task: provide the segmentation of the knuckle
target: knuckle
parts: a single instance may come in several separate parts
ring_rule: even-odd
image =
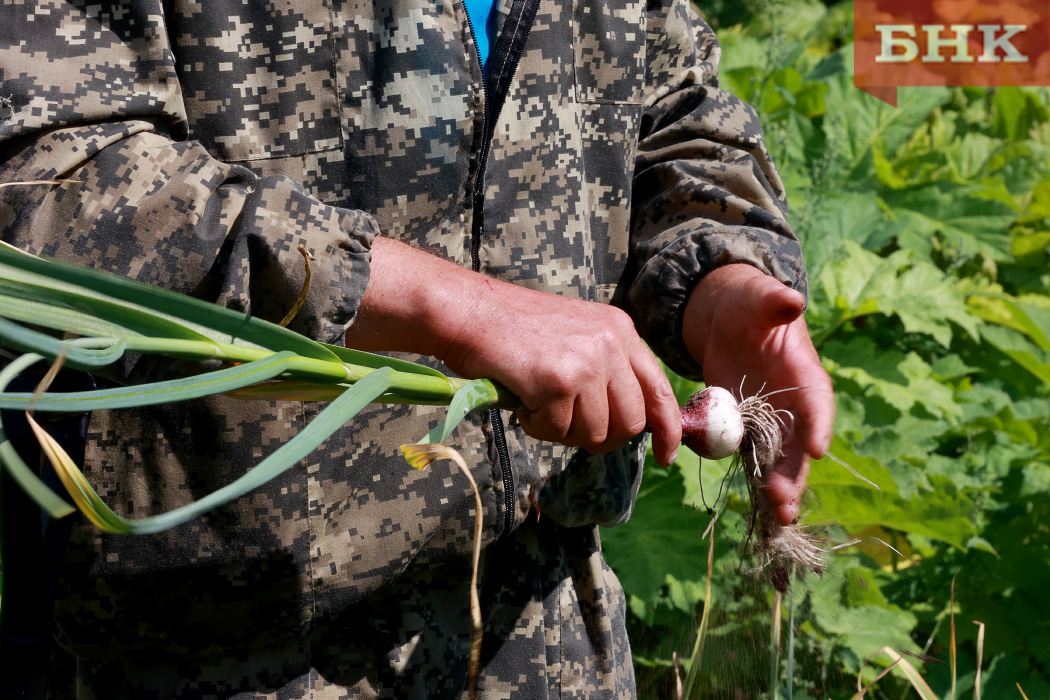
[[[544,386],[548,395],[547,402],[564,400],[571,396],[574,392],[575,380],[575,372],[565,371],[552,372],[544,377]]]
[[[601,427],[591,430],[587,436],[586,440],[583,444],[583,446],[590,450],[598,448],[606,443],[609,437],[609,426],[606,425]]]
[[[634,323],[632,318],[627,312],[620,308],[613,306],[607,306],[612,322],[620,328],[628,327],[634,330]]]
[[[617,442],[617,444],[621,444],[631,439],[644,431],[646,425],[646,421],[643,415],[643,417],[622,422],[615,430],[609,430],[608,440]]]
[[[633,437],[644,431],[647,423],[645,416],[643,415],[638,417],[634,420],[624,425],[624,433],[627,438]]]
[[[677,399],[669,382],[665,380],[661,381],[658,381],[654,387],[653,394],[656,401],[661,404],[672,403],[677,407]]]

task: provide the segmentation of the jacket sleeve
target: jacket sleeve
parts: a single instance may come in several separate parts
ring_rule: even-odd
[[[377,230],[373,219],[366,214],[325,205],[288,177],[257,177],[247,168],[220,162],[187,136],[184,104],[160,0],[149,0],[122,5],[3,4],[0,14],[0,182],[11,183],[56,179],[72,181],[61,185],[9,185],[0,191],[0,238],[32,252],[91,266],[227,305],[278,322],[296,301],[306,270],[297,246],[302,243],[313,256],[313,279],[307,301],[291,327],[325,342],[339,342],[353,319],[368,280],[370,243]]]
[[[698,378],[702,371],[682,342],[682,315],[690,294],[705,273],[729,263],[748,263],[806,294],[806,276],[799,243],[787,223],[787,204],[783,188],[765,145],[758,119],[752,108],[718,88],[717,74],[720,50],[713,32],[682,0],[649,4],[647,32],[647,95],[635,165],[631,244],[637,272],[627,295],[627,306],[642,336],[675,373]]]

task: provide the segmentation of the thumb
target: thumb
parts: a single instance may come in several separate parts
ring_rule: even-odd
[[[802,315],[805,307],[805,299],[802,294],[770,276],[764,275],[754,280],[757,288],[751,298],[755,305],[753,317],[768,328],[790,324]]]

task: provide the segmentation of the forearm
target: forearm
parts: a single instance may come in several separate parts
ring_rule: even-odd
[[[406,351],[436,356],[453,371],[467,378],[488,377],[502,384],[520,398],[524,409],[518,413],[522,426],[532,437],[601,452],[615,448],[642,431],[648,422],[654,431],[654,451],[661,462],[669,463],[680,438],[677,404],[657,361],[639,339],[628,316],[618,308],[542,292],[491,279],[392,240],[379,238],[373,243],[371,278],[356,319],[346,335],[347,345],[365,350]]]
[[[446,358],[455,340],[461,336],[471,321],[485,291],[491,292],[499,286],[510,286],[466,269],[446,260],[386,237],[375,237],[371,249],[372,257],[369,283],[358,310],[356,320],[346,333],[346,346],[369,351],[401,351]]]

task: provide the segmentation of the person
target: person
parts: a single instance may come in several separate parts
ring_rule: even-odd
[[[470,464],[485,506],[476,514],[468,485],[449,469],[410,470],[396,449],[423,436],[444,409],[374,405],[295,469],[206,517],[150,537],[107,536],[78,520],[56,578],[55,639],[52,698],[256,698],[455,697],[464,694],[470,634],[467,587],[473,518],[485,524],[480,594],[485,624],[479,697],[633,697],[635,692],[622,589],[602,559],[597,526],[626,522],[639,486],[649,430],[656,461],[671,464],[680,436],[678,407],[653,351],[678,373],[747,392],[804,386],[777,398],[797,419],[769,493],[782,522],[796,518],[809,459],[826,451],[832,426],[832,394],[802,319],[807,284],[798,241],[786,222],[786,199],[752,110],[717,88],[718,44],[685,0],[497,0],[492,20],[472,25],[459,2],[304,0],[294,3],[136,1],[129,3],[6,3],[0,10],[1,180],[69,179],[59,186],[5,188],[0,238],[24,249],[132,277],[272,320],[283,318],[303,283],[300,242],[313,254],[313,283],[292,328],[317,339],[427,361],[466,377],[492,377],[521,398],[522,410],[471,416],[448,440]],[[141,517],[193,501],[242,474],[316,415],[318,406],[294,402],[245,402],[219,397],[198,402],[91,416],[84,470],[99,493],[126,516]],[[139,361],[106,380],[131,381],[157,375],[157,365]],[[493,28],[484,68],[476,48],[477,26]]]

